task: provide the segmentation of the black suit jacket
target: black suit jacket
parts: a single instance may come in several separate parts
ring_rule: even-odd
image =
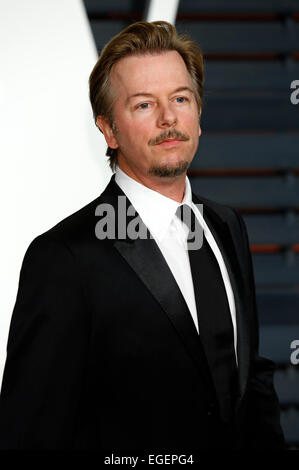
[[[97,449],[117,451],[126,450],[203,450],[221,448],[283,448],[283,437],[279,421],[279,405],[273,386],[273,363],[258,356],[258,324],[253,273],[246,230],[242,218],[230,208],[193,195],[194,202],[204,204],[204,216],[220,248],[228,270],[235,298],[237,319],[240,395],[237,405],[234,429],[227,429],[220,421],[216,394],[201,343],[186,303],[154,239],[99,239],[95,236],[96,208],[102,202],[117,207],[117,197],[124,194],[115,182],[113,177],[101,196],[33,241],[26,252],[21,270],[18,293],[11,321],[0,401],[0,449]]]

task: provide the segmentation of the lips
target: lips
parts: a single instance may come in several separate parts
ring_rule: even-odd
[[[173,146],[177,145],[181,142],[183,141],[180,139],[167,139],[158,144],[156,145],[165,146]]]

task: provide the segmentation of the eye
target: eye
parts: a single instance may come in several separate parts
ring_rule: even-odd
[[[187,98],[182,96],[178,97],[176,97],[175,100],[179,103],[183,103],[188,100],[187,99]]]
[[[138,108],[136,109],[148,109],[149,105],[149,103],[142,103],[136,107]]]

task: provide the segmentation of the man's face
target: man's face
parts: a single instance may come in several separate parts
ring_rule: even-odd
[[[182,57],[175,50],[160,54],[136,56],[129,56],[116,63],[111,73],[111,80],[112,92],[117,95],[113,110],[115,131],[103,120],[99,119],[98,123],[104,132],[107,143],[111,148],[118,148],[118,166],[131,176],[140,181],[150,178],[171,178],[185,174],[187,169],[195,154],[201,132],[199,124],[199,113],[191,79]]]

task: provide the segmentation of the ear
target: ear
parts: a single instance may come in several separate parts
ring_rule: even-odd
[[[107,145],[112,149],[116,149],[119,147],[115,136],[109,122],[108,121],[106,117],[102,116],[98,116],[96,122],[98,127],[104,135]]]
[[[202,133],[201,126],[201,120],[202,108],[200,108],[199,117],[199,137],[200,137]]]
[[[199,135],[198,133],[199,137],[200,137],[202,133],[201,127],[199,123]]]

